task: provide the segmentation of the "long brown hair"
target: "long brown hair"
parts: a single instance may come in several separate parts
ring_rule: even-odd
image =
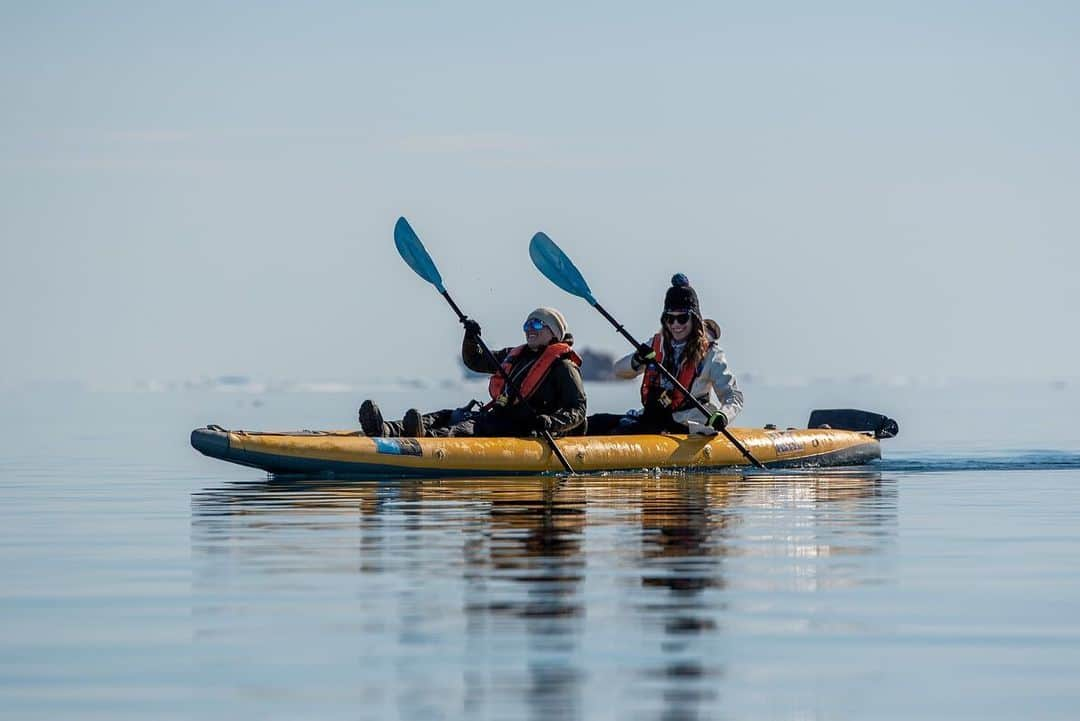
[[[712,342],[705,329],[702,319],[695,313],[690,313],[692,328],[687,338],[686,357],[692,364],[697,365],[705,356]],[[662,320],[661,325],[664,344],[664,358],[671,358],[672,338],[668,324]]]

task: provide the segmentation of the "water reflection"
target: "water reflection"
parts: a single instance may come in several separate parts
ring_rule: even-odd
[[[577,718],[581,711],[580,687],[585,673],[572,659],[578,656],[584,612],[581,590],[585,566],[582,544],[586,522],[586,493],[584,485],[571,485],[549,478],[492,487],[488,494],[489,503],[477,532],[473,534],[466,555],[464,610],[467,620],[467,644],[470,655],[481,654],[498,643],[500,635],[516,633],[515,624],[525,633],[528,681],[523,691],[530,718]],[[482,714],[488,698],[500,691],[498,681],[494,686],[480,674],[467,678],[468,700],[466,712]]]
[[[769,591],[804,593],[823,588],[875,583],[883,571],[872,562],[894,538],[896,522],[895,486],[872,471],[777,475],[481,479],[388,483],[234,483],[192,496],[192,547],[195,560],[195,617],[208,640],[243,632],[239,617],[284,594],[299,595],[300,606],[326,623],[296,631],[335,650],[344,637],[349,648],[365,648],[377,662],[351,665],[352,683],[369,695],[397,687],[386,710],[403,717],[422,717],[439,708],[466,716],[578,718],[631,712],[651,718],[690,719],[712,714],[720,701],[733,654],[724,652],[726,626],[762,622],[739,593]]]
[[[721,561],[730,548],[726,538],[734,521],[727,504],[727,494],[740,483],[738,477],[701,479],[691,476],[675,486],[644,493],[641,498],[641,537],[642,585],[646,592],[639,604],[643,616],[657,619],[662,629],[659,645],[663,655],[659,667],[645,668],[640,672],[642,683],[656,691],[663,700],[665,719],[695,719],[701,706],[716,699],[718,679],[723,676],[723,666],[706,655],[695,653],[695,636],[716,632],[724,604],[722,594],[705,594],[706,589],[723,589],[725,582]]]

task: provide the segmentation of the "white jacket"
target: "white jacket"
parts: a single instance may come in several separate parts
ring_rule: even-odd
[[[699,399],[712,412],[718,411],[722,412],[730,424],[743,407],[743,396],[728,365],[723,351],[713,339],[702,363],[702,372],[694,381],[690,390],[693,396]],[[707,419],[695,407],[673,413],[673,419],[688,426],[690,433],[713,435],[718,432],[705,424]],[[646,368],[645,364],[635,370],[632,365],[632,353],[618,360],[615,364],[615,375],[620,378],[630,379],[643,374]]]

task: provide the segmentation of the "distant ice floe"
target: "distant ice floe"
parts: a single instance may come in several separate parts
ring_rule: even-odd
[[[827,386],[862,386],[942,388],[967,381],[937,376],[918,376],[896,375],[882,376],[866,373],[861,373],[845,376],[771,376],[752,372],[738,374],[738,380],[741,385],[774,388],[801,388]]]
[[[487,385],[487,376],[439,378],[412,377],[379,378],[356,382],[332,380],[257,379],[241,374],[227,374],[213,377],[205,376],[198,379],[176,380],[148,379],[126,384],[100,384],[65,381],[27,383],[22,386],[25,390],[136,392],[177,392],[182,391],[254,394],[281,393],[371,393],[377,391],[415,391],[473,389]],[[944,389],[950,387],[978,386],[1000,382],[992,378],[968,378],[922,375],[878,375],[863,373],[840,376],[769,375],[744,371],[737,376],[739,384],[746,387],[790,389],[818,388],[825,386],[856,387]],[[1058,378],[1032,378],[1027,382],[1060,393],[1080,386],[1080,379]],[[608,383],[601,380],[588,380],[586,386]]]
[[[375,390],[426,390],[434,388],[447,389],[461,387],[464,382],[454,379],[400,378],[371,380],[360,383],[332,380],[294,380],[288,379],[258,380],[242,375],[224,375],[216,377],[204,377],[197,380],[139,380],[131,387],[98,387],[93,390],[132,390],[144,392],[173,392],[182,391],[256,394],[277,393],[359,393]]]

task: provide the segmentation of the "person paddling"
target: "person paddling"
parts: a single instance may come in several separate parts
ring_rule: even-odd
[[[697,294],[683,273],[672,276],[671,285],[665,295],[660,332],[653,337],[651,344],[642,344],[637,351],[620,359],[615,365],[615,375],[621,378],[632,378],[643,374],[641,389],[642,409],[624,414],[596,414],[588,418],[589,434],[681,433],[714,434],[733,420],[743,407],[743,396],[729,368],[723,351],[718,344],[720,329],[714,320],[702,318]],[[656,368],[661,362],[712,414],[712,423]]]
[[[465,329],[462,347],[462,358],[466,366],[475,372],[493,374],[489,384],[490,402],[476,411],[471,408],[447,409],[423,415],[416,409],[410,409],[400,421],[385,422],[377,405],[366,399],[359,409],[359,420],[366,436],[388,436],[527,436],[547,432],[553,435],[565,435],[582,429],[586,416],[586,398],[579,368],[582,361],[571,348],[572,342],[564,316],[555,308],[541,307],[530,313],[524,324],[525,344],[496,351],[493,355],[499,366],[493,365],[483,350],[480,339],[481,329],[477,322],[467,318],[462,321]],[[501,365],[506,377],[499,371]]]

